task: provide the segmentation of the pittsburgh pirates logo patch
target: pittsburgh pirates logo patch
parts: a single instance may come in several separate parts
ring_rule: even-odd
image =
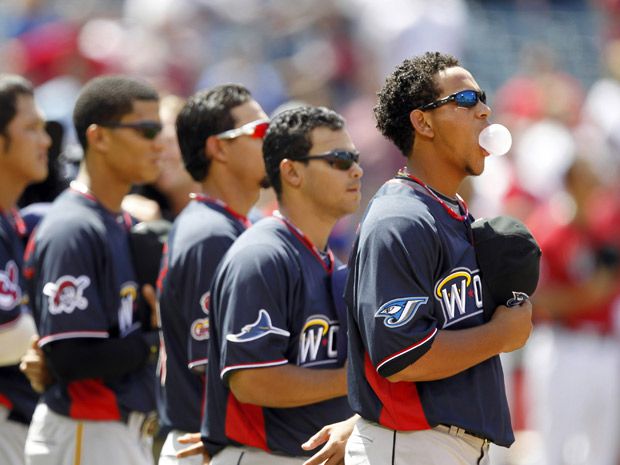
[[[46,283],[43,289],[43,294],[48,296],[48,303],[50,314],[71,313],[76,309],[85,310],[88,305],[88,300],[83,294],[85,289],[90,285],[90,278],[84,275],[77,277],[66,275],[61,277],[55,282]]]
[[[19,284],[19,273],[18,268],[15,262],[11,260],[7,262],[4,270],[0,269],[0,310],[12,310],[15,306],[19,304],[22,299],[22,293]]]
[[[276,327],[272,325],[271,317],[266,310],[261,309],[255,322],[244,326],[239,333],[226,335],[226,340],[233,342],[247,342],[255,340],[270,334],[274,334],[288,337],[290,336],[290,332]]]
[[[408,297],[406,298],[394,299],[381,306],[375,314],[375,318],[380,317],[384,318],[384,325],[389,328],[393,328],[400,327],[408,323],[415,315],[420,306],[428,302],[428,297]]]

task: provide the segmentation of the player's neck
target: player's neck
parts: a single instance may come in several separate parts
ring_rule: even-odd
[[[320,250],[324,250],[327,246],[329,236],[337,220],[322,212],[315,211],[312,206],[306,205],[301,205],[297,202],[292,201],[283,197],[279,202],[279,210],[281,214],[306,235],[315,246]]]
[[[121,211],[121,206],[124,196],[128,194],[131,188],[130,184],[116,180],[113,176],[109,176],[96,172],[93,173],[87,162],[81,164],[79,172],[76,178],[77,184],[88,191],[91,195],[95,197],[100,204],[109,211],[116,213]]]
[[[17,182],[12,176],[11,174],[5,171],[0,171],[0,210],[6,211],[15,206],[19,198],[23,192],[26,186],[26,183]]]
[[[228,179],[228,175],[220,176],[215,173],[210,173],[208,177],[201,183],[202,193],[211,197],[219,199],[225,203],[231,209],[237,213],[246,216],[258,199],[260,191],[259,187],[248,189],[240,188],[239,183],[232,179]]]
[[[437,158],[431,160],[421,154],[417,154],[408,159],[406,168],[408,172],[434,190],[448,197],[453,198],[456,196],[459,187],[465,176],[455,172],[453,168]]]

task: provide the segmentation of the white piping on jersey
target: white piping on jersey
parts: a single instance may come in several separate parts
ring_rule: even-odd
[[[262,368],[266,367],[284,365],[290,362],[286,359],[277,360],[268,362],[262,362],[243,364],[234,365],[226,367],[222,370],[220,376],[222,380],[225,374],[230,371],[241,369]]]
[[[73,331],[69,332],[59,333],[40,338],[39,345],[41,347],[49,342],[67,339],[78,338],[100,338],[102,339],[109,338],[109,333],[106,331]]]
[[[436,327],[431,334],[421,341],[390,356],[385,359],[376,367],[377,373],[381,367],[404,354],[409,352],[415,349],[432,340],[438,331]]]

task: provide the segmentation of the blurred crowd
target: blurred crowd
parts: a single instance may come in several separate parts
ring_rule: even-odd
[[[488,158],[485,174],[461,187],[475,217],[509,214],[526,222],[544,250],[541,282],[534,302],[538,332],[528,349],[508,359],[515,425],[518,430],[542,432],[543,436],[522,435],[507,463],[545,463],[536,446],[552,448],[558,463],[602,463],[574,452],[596,448],[577,426],[553,443],[552,431],[568,421],[555,412],[588,399],[604,434],[620,435],[620,403],[606,401],[619,393],[620,350],[616,347],[620,329],[620,0],[468,2],[464,0],[112,0],[6,0],[0,3],[0,71],[25,75],[37,86],[35,99],[45,112],[52,137],[50,180],[27,191],[20,206],[50,200],[73,178],[81,153],[72,129],[71,114],[78,91],[89,78],[103,73],[123,73],[141,77],[154,84],[165,97],[161,122],[171,133],[162,178],[152,186],[143,187],[127,204],[146,219],[175,217],[194,186],[182,168],[174,135],[173,120],[184,99],[195,91],[228,82],[244,83],[269,114],[296,100],[331,107],[344,115],[365,171],[362,210],[379,185],[405,163],[403,157],[375,130],[372,108],[382,80],[401,59],[432,49],[459,56],[484,87],[485,76],[467,62],[468,36],[473,4],[477,9],[500,5],[518,15],[519,10],[570,7],[599,15],[599,79],[589,84],[563,69],[562,58],[547,44],[525,45],[519,58],[520,71],[494,89],[487,89],[493,114],[490,119],[508,126],[514,139],[511,151],[504,157]],[[345,259],[361,212],[338,225],[332,241]],[[586,382],[599,379],[614,386],[608,396]],[[265,211],[273,205],[274,199],[268,195],[258,203]],[[577,342],[584,336],[587,347],[581,350]],[[590,373],[602,358],[608,363]],[[603,423],[600,409],[610,411]],[[584,359],[572,353],[579,350]],[[575,412],[575,419],[586,413]]]

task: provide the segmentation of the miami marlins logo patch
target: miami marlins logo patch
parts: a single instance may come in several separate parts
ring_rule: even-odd
[[[374,316],[384,318],[384,325],[389,328],[393,328],[400,327],[408,323],[415,315],[420,306],[428,302],[428,297],[410,297],[406,298],[395,299],[388,302],[381,306]]]
[[[0,310],[12,310],[15,306],[19,304],[22,299],[22,293],[19,284],[19,275],[18,268],[15,262],[11,260],[7,262],[4,270],[0,269]]]
[[[266,310],[261,309],[255,322],[244,326],[239,333],[226,335],[226,340],[233,342],[247,342],[255,340],[270,334],[274,334],[289,337],[291,332],[273,326],[270,316]]]
[[[85,310],[88,305],[88,300],[83,294],[85,289],[90,285],[90,278],[84,275],[77,277],[66,275],[61,277],[55,282],[46,283],[43,289],[43,294],[48,296],[49,311],[53,314],[67,313],[71,313],[76,309]]]

